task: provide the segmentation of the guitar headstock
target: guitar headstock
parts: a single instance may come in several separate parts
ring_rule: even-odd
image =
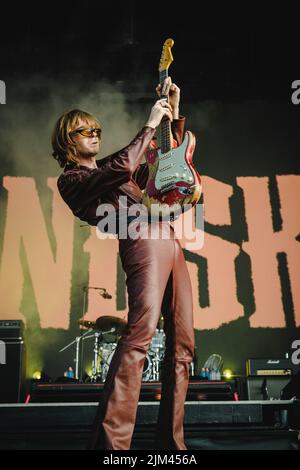
[[[174,44],[174,40],[172,39],[167,39],[164,43],[160,60],[159,67],[159,72],[161,72],[168,69],[171,64],[173,60],[171,49],[172,48]]]

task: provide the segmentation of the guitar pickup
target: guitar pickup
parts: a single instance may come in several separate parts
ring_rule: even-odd
[[[176,184],[172,183],[170,183],[165,185],[160,189],[160,193],[162,193],[162,194],[176,188]]]
[[[160,169],[158,170],[161,172],[171,169],[174,165],[174,163],[171,164]]]

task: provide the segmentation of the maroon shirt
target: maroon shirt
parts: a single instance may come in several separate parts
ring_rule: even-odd
[[[156,130],[150,127],[144,127],[126,147],[119,151],[100,160],[96,160],[97,168],[92,169],[82,165],[77,167],[75,163],[69,163],[65,166],[64,171],[59,177],[57,182],[58,189],[62,198],[70,208],[75,216],[86,222],[90,225],[96,225],[103,216],[97,216],[96,213],[97,208],[100,203],[111,203],[116,209],[120,208],[118,199],[120,195],[127,196],[127,206],[141,202],[143,195],[142,191],[145,187],[148,179],[148,163],[140,164],[143,154],[148,148],[155,134]],[[172,122],[172,130],[173,136],[179,146],[182,142],[184,130],[185,118],[181,116]]]

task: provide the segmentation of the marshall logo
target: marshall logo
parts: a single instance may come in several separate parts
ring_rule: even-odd
[[[266,362],[269,364],[279,364],[280,362],[280,360],[271,360],[271,359]]]
[[[6,86],[4,81],[0,80],[0,104],[6,104]]]

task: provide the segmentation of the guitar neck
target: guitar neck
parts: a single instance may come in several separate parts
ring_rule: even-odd
[[[159,128],[160,146],[162,154],[168,152],[171,148],[171,124],[169,119],[165,117],[161,120],[161,122]],[[162,71],[159,71],[159,82],[161,86],[166,78],[168,77],[168,70],[166,69]]]

